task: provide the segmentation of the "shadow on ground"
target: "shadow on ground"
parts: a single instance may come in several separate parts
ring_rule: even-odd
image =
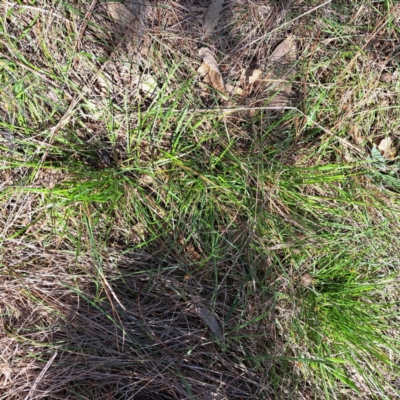
[[[61,249],[56,256],[51,250],[41,252],[37,247],[36,255],[26,255],[23,268],[12,265],[14,278],[1,277],[1,293],[3,362],[2,371],[9,381],[3,382],[3,388],[11,384],[14,390],[8,393],[9,398],[55,399],[60,398],[122,399],[245,399],[283,397],[282,389],[274,386],[272,380],[280,367],[272,357],[278,352],[274,319],[273,293],[264,293],[265,304],[254,310],[254,300],[242,277],[238,276],[237,270],[246,266],[231,265],[231,275],[227,275],[216,290],[208,281],[202,282],[196,278],[196,274],[188,275],[188,263],[179,263],[171,257],[156,257],[144,252],[131,252],[119,257],[115,254],[100,265],[94,265],[89,256],[75,258]],[[57,267],[46,262],[50,258],[57,262]],[[23,250],[14,254],[22,256]],[[288,381],[285,390],[290,390]]]

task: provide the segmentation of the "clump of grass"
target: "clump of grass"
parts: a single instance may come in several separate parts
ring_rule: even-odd
[[[320,288],[307,296],[307,302],[304,306],[303,320],[307,323],[307,339],[313,348],[313,356],[333,362],[315,364],[311,361],[307,361],[315,369],[326,396],[333,396],[338,390],[337,384],[331,382],[341,382],[343,386],[341,392],[350,396],[349,387],[360,393],[370,393],[375,397],[384,397],[388,398],[396,395],[397,391],[396,386],[398,351],[396,344],[397,338],[388,333],[397,329],[396,312],[396,303],[389,300],[385,292],[389,289],[397,291],[399,286],[395,280],[387,279],[381,282],[377,279],[372,283],[364,282],[360,279],[355,279],[355,283],[348,282],[344,283],[322,283]],[[299,332],[301,327],[296,327]]]
[[[280,27],[279,23],[311,10],[307,4],[287,10],[243,0],[231,7],[223,24],[224,34],[212,38],[228,79],[238,79],[237,67],[229,69],[230,60],[239,59],[244,69],[257,62],[261,67],[287,27],[297,38],[300,51],[294,88],[294,109],[281,113],[249,107],[263,105],[268,99],[262,85],[236,113],[224,114],[218,110],[231,106],[212,96],[201,98],[196,73],[199,62],[194,42],[202,45],[196,15],[174,10],[170,5],[151,7],[141,37],[131,43],[111,32],[113,25],[100,3],[83,32],[83,17],[90,4],[58,2],[58,23],[50,22],[44,1],[33,8],[10,8],[2,24],[4,60],[0,72],[4,93],[2,107],[1,175],[5,182],[1,188],[1,299],[4,353],[1,367],[4,398],[40,397],[135,398],[230,398],[393,398],[398,395],[399,366],[397,281],[399,216],[397,160],[379,157],[371,151],[381,138],[393,134],[398,121],[396,88],[378,83],[377,62],[371,64],[368,45],[354,43],[357,37],[372,38],[379,26],[393,39],[398,32],[392,23],[396,10],[390,1],[381,10],[366,3],[360,13],[354,4],[326,6]],[[215,334],[195,310],[203,306],[217,321],[224,338]],[[261,23],[273,10],[278,10],[276,22]],[[151,91],[142,83],[150,78],[156,87]],[[164,32],[158,29],[161,14]],[[388,99],[383,108],[378,101]]]

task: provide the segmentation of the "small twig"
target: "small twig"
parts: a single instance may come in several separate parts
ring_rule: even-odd
[[[199,109],[201,108],[185,110],[177,109],[171,110],[167,108],[162,108],[162,111],[170,111],[174,113],[184,112],[183,111],[191,113],[196,113],[219,112],[226,113],[242,111],[261,110],[299,110],[295,107],[285,106],[275,106],[271,107],[267,106],[261,107],[245,107],[225,108],[223,107],[219,108]]]

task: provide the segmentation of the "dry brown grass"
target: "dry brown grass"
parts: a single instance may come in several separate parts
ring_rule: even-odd
[[[198,281],[195,276],[185,277],[181,267],[173,265],[171,258],[162,260],[143,252],[118,257],[118,253],[110,252],[100,267],[87,256],[76,257],[71,251],[45,249],[38,245],[17,240],[12,242],[14,249],[3,253],[3,261],[8,263],[1,276],[1,321],[2,399],[80,398],[115,399],[141,398],[156,399],[188,398],[188,387],[195,399],[252,398],[271,395],[272,391],[268,382],[268,362],[265,377],[260,377],[241,360],[242,349],[233,347],[235,336],[248,337],[247,349],[252,349],[254,356],[266,350],[264,341],[275,342],[273,324],[250,323],[253,316],[260,315],[267,305],[260,304],[255,310],[256,299],[238,299],[236,293],[240,293],[240,280],[230,276],[224,285],[220,287],[213,311],[225,333],[230,332],[231,340],[228,348],[214,338],[204,323],[193,311],[193,306],[210,307],[209,296],[214,291],[209,282]],[[234,306],[238,300],[249,306],[247,310]],[[249,325],[239,332],[235,327],[248,321]],[[263,342],[256,341],[256,337],[263,337]]]

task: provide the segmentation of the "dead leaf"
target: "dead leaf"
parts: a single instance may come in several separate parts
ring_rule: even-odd
[[[12,375],[13,371],[8,362],[5,362],[0,364],[0,374],[4,376],[4,379],[2,383],[1,382],[1,386],[6,386],[8,382],[12,380]]]
[[[154,182],[154,178],[150,175],[146,174],[142,174],[138,181],[141,186],[148,186],[153,184]]]
[[[198,68],[197,72],[198,72],[200,76],[205,77],[206,77],[209,71],[209,66],[205,63],[203,62],[199,68]]]
[[[203,27],[204,27],[205,36],[208,37],[213,34],[215,28],[218,24],[218,21],[220,17],[220,13],[221,13],[224,0],[211,0],[211,2],[208,8],[204,17],[204,23]]]
[[[293,35],[289,35],[288,37],[277,46],[268,59],[268,62],[274,64],[286,65],[295,61],[297,56],[297,48],[295,43],[293,39]]]
[[[286,39],[277,46],[268,59],[269,63],[274,66],[273,78],[278,82],[270,86],[271,99],[268,105],[271,107],[284,108],[289,104],[292,90],[292,85],[291,80],[294,74],[294,70],[290,67],[296,59],[297,55],[297,48],[292,35],[289,35]]]
[[[364,139],[362,135],[362,130],[360,126],[355,124],[350,124],[349,127],[349,132],[351,137],[355,143],[355,144],[359,145],[363,143],[364,141]]]
[[[260,82],[265,80],[261,79],[262,74],[262,70],[260,69],[248,69],[244,71],[243,72],[240,79],[242,87],[249,90],[246,91],[249,92],[252,90],[252,87],[248,88],[249,85],[253,86],[256,82]]]
[[[235,95],[242,96],[244,93],[243,89],[242,89],[238,86],[236,86],[232,85],[228,83],[225,86],[226,90],[229,95]]]
[[[224,342],[224,336],[220,328],[217,320],[214,316],[207,308],[203,307],[196,307],[195,311],[198,317],[200,317],[207,325],[212,333],[222,342]]]
[[[197,71],[200,75],[204,77],[204,82],[209,84],[215,89],[220,92],[224,94],[226,93],[225,85],[221,74],[216,61],[212,52],[209,48],[205,47],[199,50],[199,56],[203,58],[203,63]]]
[[[248,83],[251,84],[255,83],[256,82],[261,79],[262,74],[262,70],[260,69],[255,69],[251,71],[251,72],[248,76]]]
[[[135,79],[133,83],[137,85],[138,85],[139,89],[145,93],[147,95],[154,95],[156,91],[157,92],[158,88],[158,84],[155,78],[150,74],[143,74],[142,76]]]
[[[292,86],[291,82],[287,82],[283,83],[279,83],[271,87],[271,92],[275,92],[271,94],[271,99],[268,104],[269,107],[275,107],[279,109],[282,109],[287,106],[290,102],[291,94],[292,90]]]
[[[388,136],[380,141],[379,145],[377,147],[381,154],[384,158],[388,159],[392,158],[395,152],[395,149],[394,142],[391,136]]]
[[[185,247],[185,252],[188,258],[192,259],[194,261],[198,261],[201,259],[201,255],[196,250],[194,246],[190,244]]]

